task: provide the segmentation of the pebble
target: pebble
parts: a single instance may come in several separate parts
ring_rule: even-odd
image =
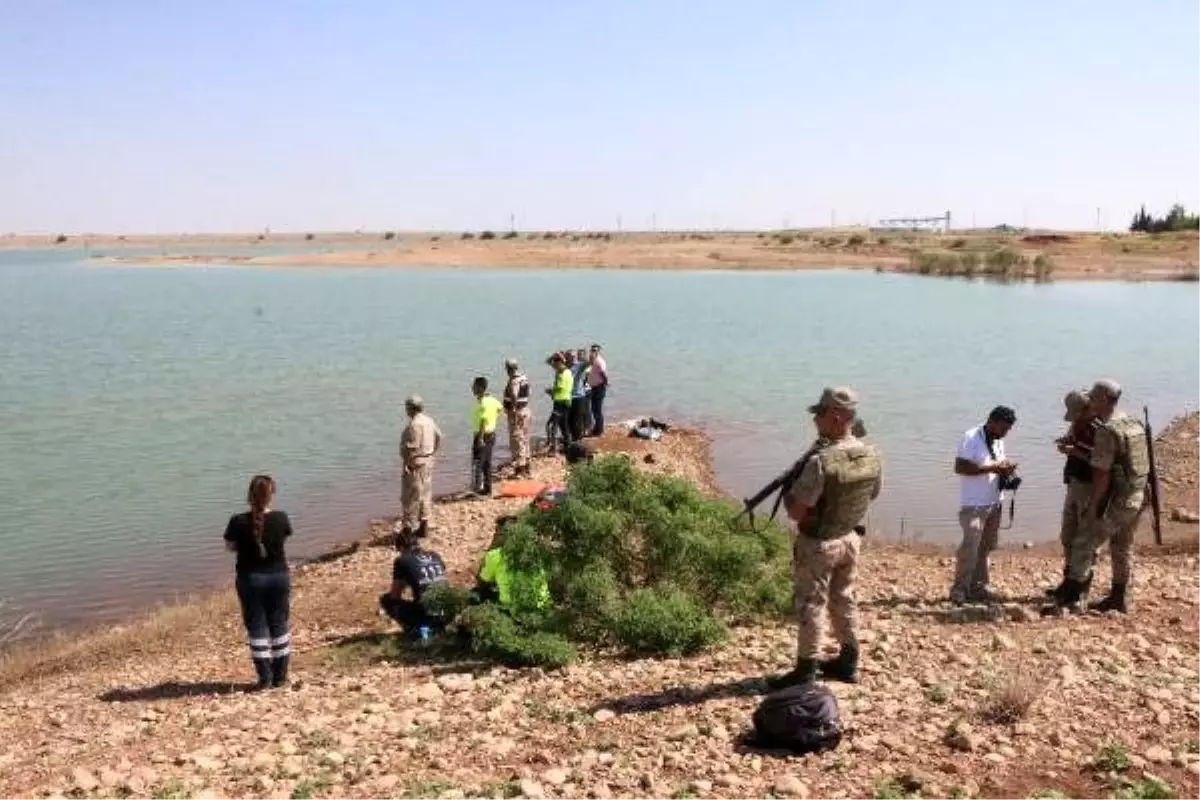
[[[1150,746],[1144,753],[1144,757],[1148,762],[1157,764],[1168,763],[1171,759],[1171,754],[1169,750],[1161,746]]]
[[[809,796],[809,789],[802,781],[793,775],[784,775],[775,781],[773,790],[776,795],[784,797],[797,798],[801,800],[806,800]]]
[[[536,781],[529,779],[522,779],[519,783],[519,789],[522,795],[531,800],[540,800],[545,797],[545,792],[541,784]]]
[[[1007,651],[1015,648],[1016,644],[1012,638],[1000,633],[995,633],[992,639],[992,649],[996,650]]]
[[[542,773],[541,780],[553,786],[563,786],[567,781],[569,776],[566,770],[559,768],[551,768]]]
[[[1005,759],[1005,756],[998,752],[991,752],[993,753],[988,753],[983,756],[984,760],[994,763],[1004,763]]]
[[[71,775],[73,784],[77,787],[85,792],[92,792],[99,786],[99,782],[95,776],[87,770],[81,767],[78,767],[73,770]]]
[[[710,781],[702,779],[698,779],[696,780],[692,780],[689,785],[693,792],[700,794],[707,794],[711,792],[713,788],[713,783]]]
[[[435,683],[424,683],[416,690],[416,696],[419,700],[428,702],[435,701],[442,698],[444,694],[441,687]]]
[[[679,741],[692,738],[699,736],[699,728],[694,724],[688,724],[679,727],[671,731],[667,736],[667,741]]]
[[[328,751],[321,757],[321,763],[333,767],[341,767],[345,762],[345,757],[340,753],[336,751]]]
[[[281,773],[287,777],[295,778],[302,774],[303,770],[303,762],[300,757],[293,755],[284,758],[280,766]]]
[[[597,722],[606,722],[612,720],[617,715],[611,710],[602,708],[593,713],[593,719]]]

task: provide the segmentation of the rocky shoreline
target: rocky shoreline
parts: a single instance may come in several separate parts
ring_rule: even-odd
[[[864,633],[864,680],[859,686],[833,685],[850,731],[836,752],[797,759],[750,751],[735,742],[763,690],[758,677],[789,665],[795,640],[790,626],[740,627],[725,647],[688,659],[619,660],[598,652],[562,671],[510,670],[394,647],[391,623],[375,615],[375,599],[387,584],[392,551],[377,544],[391,520],[378,520],[367,537],[336,555],[297,567],[293,593],[295,681],[291,688],[255,695],[239,693],[251,674],[232,591],[162,611],[145,621],[0,659],[0,796],[274,797],[680,797],[1027,796],[1046,789],[1074,796],[1109,796],[1138,781],[1163,780],[1180,796],[1197,796],[1200,767],[1197,738],[1200,656],[1195,523],[1166,522],[1167,546],[1139,545],[1132,613],[1042,620],[1034,611],[1041,589],[1059,577],[1055,553],[1002,551],[993,567],[1005,604],[956,608],[943,601],[951,566],[945,551],[902,549],[867,539],[859,593]],[[519,509],[525,501],[489,499],[438,504],[432,545],[445,556],[455,581],[469,582],[497,515]],[[677,429],[657,444],[607,434],[599,448],[628,454],[644,469],[683,476],[716,493],[706,435]],[[1197,416],[1192,414],[1175,422],[1160,438],[1165,509],[1195,509]],[[558,480],[561,462],[536,460],[535,478]],[[995,713],[999,706],[1019,706],[1016,716]]]

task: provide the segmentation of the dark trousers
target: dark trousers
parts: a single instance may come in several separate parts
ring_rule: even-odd
[[[442,619],[429,616],[421,602],[414,600],[393,598],[390,594],[385,593],[379,597],[379,604],[387,614],[404,628],[406,633],[413,633],[422,626],[427,626],[436,630],[442,629],[444,624]]]
[[[570,429],[572,442],[581,440],[589,430],[587,424],[590,407],[588,397],[572,398],[570,409]]]
[[[569,401],[560,402],[556,401],[553,405],[552,418],[554,423],[558,429],[560,439],[559,444],[563,448],[572,441],[571,434],[571,429],[569,421],[571,414],[571,405]]]
[[[487,495],[491,493],[491,465],[492,453],[495,441],[495,432],[476,435],[473,442],[472,453],[472,488],[476,493]]]
[[[286,571],[271,572],[252,572],[237,576],[236,586],[249,646],[260,685],[280,685],[286,680],[290,656],[289,610],[290,600],[290,577]]]
[[[606,384],[592,388],[590,395],[590,401],[592,420],[591,436],[598,436],[602,435],[604,431],[604,426],[603,405],[605,398],[607,388]]]

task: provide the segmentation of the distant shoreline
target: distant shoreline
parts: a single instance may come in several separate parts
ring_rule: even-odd
[[[1022,261],[1025,277],[1032,277],[1035,258],[1050,265],[1045,277],[1056,280],[1196,281],[1198,239],[1194,232],[1150,236],[1142,234],[951,232],[945,234],[837,229],[828,231],[757,233],[699,232],[624,233],[608,232],[442,233],[334,233],[254,235],[78,236],[59,243],[56,236],[0,236],[0,249],[78,250],[94,264],[162,268],[198,265],[232,267],[598,269],[670,270],[771,270],[872,269],[883,272],[918,272],[922,261],[932,265],[933,273],[986,277],[990,258],[1006,254]],[[157,253],[123,251],[153,249]],[[276,252],[253,253],[258,248]]]

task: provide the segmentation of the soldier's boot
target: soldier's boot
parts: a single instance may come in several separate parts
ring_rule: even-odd
[[[843,644],[837,657],[819,664],[820,675],[825,678],[854,684],[858,683],[858,675],[857,670],[859,651],[857,644]]]
[[[1046,595],[1051,599],[1056,600],[1060,599],[1068,579],[1067,576],[1068,569],[1064,567],[1064,576],[1062,582],[1057,586],[1052,589],[1046,590]],[[1088,573],[1086,580],[1081,585],[1081,596],[1086,596],[1089,592],[1093,581],[1094,571]]]
[[[1057,599],[1061,594],[1068,580],[1069,566],[1064,565],[1062,578],[1059,584],[1052,588],[1045,590],[1045,595],[1051,599]]]
[[[277,687],[283,686],[287,682],[290,658],[289,654],[284,656],[273,657],[271,664],[272,676],[272,686]]]
[[[427,537],[428,533],[428,520],[421,520],[418,528],[416,533],[417,537],[423,539]]]
[[[1109,595],[1096,603],[1090,605],[1089,610],[1104,612],[1115,610],[1121,613],[1127,613],[1126,598],[1126,584],[1113,582]]]
[[[1055,599],[1055,603],[1042,609],[1042,616],[1057,615],[1062,609],[1072,609],[1078,606],[1085,583],[1068,578],[1064,582],[1063,589]]]
[[[817,673],[817,661],[810,659],[800,659],[792,671],[780,675],[770,676],[764,680],[771,691],[775,691],[794,686],[814,681]]]

